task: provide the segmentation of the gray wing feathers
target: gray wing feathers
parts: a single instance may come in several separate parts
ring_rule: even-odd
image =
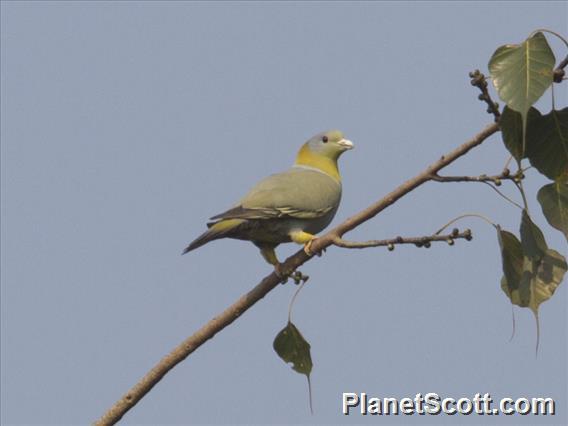
[[[212,217],[212,220],[236,218],[247,219],[266,219],[288,217],[303,219],[311,219],[323,216],[338,207],[341,196],[341,184],[322,172],[300,169],[290,169],[289,171],[269,176],[261,181],[234,207],[225,212]]]

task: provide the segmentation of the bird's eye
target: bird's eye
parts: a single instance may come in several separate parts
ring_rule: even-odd
[[[328,141],[328,137],[327,136],[323,136],[322,138],[322,142],[325,143],[329,142]]]

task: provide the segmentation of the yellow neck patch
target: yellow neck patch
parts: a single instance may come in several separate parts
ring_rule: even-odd
[[[295,165],[307,166],[322,171],[340,182],[341,180],[337,164],[337,158],[330,158],[324,155],[315,153],[305,144],[300,150],[296,158]]]

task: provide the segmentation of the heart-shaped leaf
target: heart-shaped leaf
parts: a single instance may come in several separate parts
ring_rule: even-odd
[[[568,268],[565,258],[554,250],[548,248],[542,232],[532,221],[527,212],[523,210],[520,230],[521,234],[521,241],[512,233],[503,230],[497,225],[498,239],[501,250],[503,269],[504,275],[501,280],[501,288],[514,305],[522,307],[528,307],[534,313],[537,327],[537,339],[536,348],[538,352],[540,329],[538,311],[541,304],[552,297],[556,289],[561,282]]]
[[[310,350],[311,346],[305,339],[295,325],[290,320],[287,325],[277,335],[273,343],[274,350],[284,362],[292,364],[292,368],[299,373],[306,375],[308,383],[309,399],[309,403],[310,409],[313,414],[312,403],[312,397],[310,377],[313,365]]]
[[[505,106],[499,121],[503,141],[507,149],[516,160],[519,161],[523,158],[526,158],[526,153],[523,149],[523,126],[522,117],[520,113],[511,109],[507,106]],[[541,117],[541,113],[536,108],[532,107],[528,110],[527,119],[527,145],[529,144],[534,132],[532,130],[535,126],[535,122]]]
[[[548,249],[544,257],[537,267],[533,278],[531,281],[531,298],[529,306],[536,316],[541,303],[550,299],[559,285],[562,281],[567,270],[568,266],[565,258],[555,250]]]
[[[499,243],[501,248],[502,259],[504,275],[501,280],[501,288],[514,305],[530,308],[535,317],[537,329],[536,350],[538,351],[540,337],[539,308],[542,303],[551,298],[564,276],[568,268],[565,258],[554,250],[550,249],[541,252],[541,242],[537,231],[531,227],[535,226],[525,212],[523,217],[525,238],[525,244],[521,243],[514,234],[497,227]],[[528,248],[531,251],[540,253],[540,257],[532,257],[522,252]]]
[[[506,294],[511,295],[519,288],[523,265],[523,255],[521,243],[515,235],[510,232],[501,229],[500,226],[497,226],[498,238],[501,251],[503,272],[504,272],[504,276],[502,280],[502,287],[506,286],[507,289]],[[512,302],[518,305],[519,303]]]
[[[553,110],[548,114],[538,117],[529,115],[527,125],[526,155],[533,166],[540,172],[552,180],[563,179],[568,180],[568,107],[561,110]]]
[[[520,230],[522,250],[524,255],[532,260],[540,261],[544,256],[548,248],[543,234],[539,227],[532,221],[526,210],[523,210]]]
[[[498,48],[491,57],[488,66],[494,85],[501,99],[512,109],[519,112],[525,117],[529,109],[542,95],[553,82],[553,70],[555,63],[555,57],[542,32],[538,32],[519,45],[505,45]]]
[[[538,310],[541,304],[551,298],[557,288],[562,281],[565,274],[568,269],[566,259],[555,250],[548,249],[541,261],[532,261],[526,257],[522,259],[522,273],[517,281],[511,281],[505,276],[502,277],[501,284],[502,289],[512,303],[520,307],[529,307],[535,315],[538,315]]]
[[[568,241],[568,182],[556,182],[543,186],[538,193],[537,198],[542,208],[543,213],[549,224],[553,227],[563,232]]]
[[[297,328],[292,322],[288,322],[287,326],[280,331],[274,341],[273,346],[278,355],[287,363],[292,363],[292,368],[299,373],[308,376],[311,372],[313,366],[310,351],[311,346],[305,339]]]

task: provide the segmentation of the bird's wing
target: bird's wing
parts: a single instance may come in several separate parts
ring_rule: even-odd
[[[259,182],[236,206],[223,213],[211,217],[212,220],[227,219],[266,219],[283,218],[314,219],[322,216],[337,208],[341,195],[341,185],[331,177],[317,171],[297,169],[293,169],[289,171],[272,175]]]
[[[311,219],[321,217],[332,210],[333,206],[315,210],[302,210],[292,206],[282,206],[266,208],[262,208],[258,207],[254,208],[246,208],[240,205],[210,218],[211,220],[230,219],[268,219],[289,217],[301,219]]]

